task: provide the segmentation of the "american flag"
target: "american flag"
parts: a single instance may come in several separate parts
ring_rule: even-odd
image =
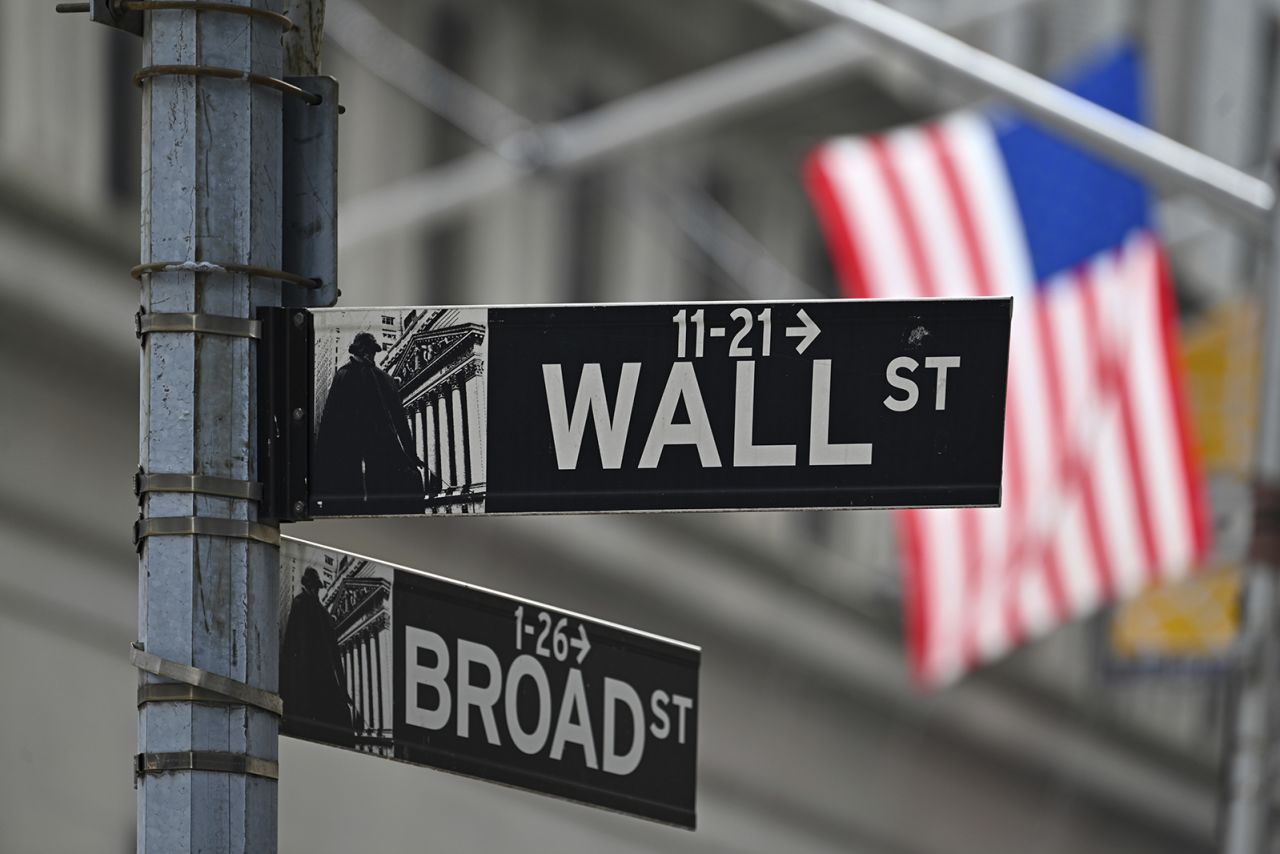
[[[816,149],[807,163],[807,182],[847,296],[893,298],[1014,295],[1001,508],[898,511],[911,661],[919,681],[936,687],[1116,598],[1187,573],[1209,548],[1205,501],[1177,371],[1176,312],[1166,255],[1152,228],[1148,191],[1139,181],[1013,113],[963,112],[879,135],[829,140]],[[1062,83],[1074,92],[1134,120],[1141,120],[1142,84],[1139,57],[1123,44],[1095,57]]]

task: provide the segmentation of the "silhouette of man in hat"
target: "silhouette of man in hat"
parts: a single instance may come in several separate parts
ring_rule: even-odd
[[[304,571],[301,582],[302,590],[293,598],[280,650],[279,669],[279,688],[286,715],[281,730],[293,735],[348,747],[355,744],[353,705],[346,687],[346,674],[332,618],[320,600],[319,593],[323,585],[315,568],[309,566]]]
[[[428,485],[432,495],[439,491],[440,481],[429,469],[427,485],[423,478],[424,462],[418,458],[409,421],[395,381],[374,363],[374,354],[383,349],[371,333],[356,333],[349,347],[350,360],[336,371],[321,417],[313,460],[313,494],[322,502],[326,511],[336,514],[414,514],[424,512]]]

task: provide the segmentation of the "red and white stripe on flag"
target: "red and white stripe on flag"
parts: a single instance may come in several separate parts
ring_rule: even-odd
[[[1046,282],[1036,283],[1010,183],[988,121],[976,114],[959,114],[935,123],[877,136],[831,140],[816,150],[808,162],[807,180],[847,295],[854,297],[899,298],[1014,295],[1001,508],[899,511],[910,653],[916,675],[925,685],[943,685],[1025,641],[1147,585],[1185,575],[1209,547],[1203,491],[1193,454],[1176,365],[1176,319],[1166,259],[1157,239],[1145,230]]]

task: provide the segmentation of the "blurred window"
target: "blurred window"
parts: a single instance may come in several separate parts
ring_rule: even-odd
[[[795,515],[800,524],[801,536],[816,544],[828,547],[832,545],[837,524],[837,515],[844,511],[804,511]]]
[[[425,241],[427,282],[426,301],[447,304],[464,302],[464,278],[468,236],[467,219],[463,217],[450,220],[431,229]],[[425,51],[449,71],[464,77],[473,50],[473,28],[464,11],[452,3],[439,5],[429,16]],[[429,126],[427,141],[429,165],[434,166],[450,161],[468,152],[474,146],[463,133],[439,117],[433,117]]]
[[[807,242],[807,249],[804,260],[804,280],[825,298],[837,298],[842,296],[836,276],[829,249],[821,232],[816,228],[809,231]]]
[[[703,232],[701,237],[708,245],[701,246],[690,236],[689,257],[699,259],[698,269],[693,285],[692,298],[699,300],[722,300],[740,297],[740,290],[735,287],[721,265],[724,259],[731,255],[732,246],[717,246],[717,242],[724,242],[730,239],[715,228],[714,221]],[[714,215],[721,211],[730,212],[732,196],[730,180],[722,169],[713,165],[708,169],[701,186],[692,188],[693,193],[702,195],[708,213]]]
[[[1271,95],[1262,99],[1263,119],[1257,123],[1256,132],[1260,135],[1255,141],[1256,145],[1255,152],[1263,155],[1272,150],[1275,141],[1280,135],[1280,57],[1276,56],[1280,48],[1280,7],[1266,17],[1265,38],[1265,46],[1262,55],[1261,81],[1258,88],[1262,92],[1270,90]]]
[[[601,284],[604,273],[604,257],[606,187],[605,173],[598,168],[575,173],[568,181],[566,188],[565,241],[564,252],[567,292],[564,298],[569,302],[586,302],[601,301]],[[584,113],[598,105],[599,99],[586,90],[576,97],[572,114]]]

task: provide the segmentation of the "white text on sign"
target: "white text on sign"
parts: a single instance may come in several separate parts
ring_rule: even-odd
[[[676,358],[683,359],[687,357],[689,333],[693,335],[693,358],[702,358],[706,353],[706,338],[725,338],[729,331],[733,331],[726,354],[732,358],[751,358],[754,354],[754,348],[758,346],[762,357],[770,357],[772,349],[773,323],[773,308],[764,308],[757,315],[743,306],[732,310],[729,316],[736,330],[721,326],[708,326],[705,309],[697,309],[691,313],[682,308],[671,318],[677,329]],[[796,314],[797,325],[787,326],[784,336],[801,338],[795,347],[797,353],[802,354],[822,331],[803,309],[797,309]],[[760,333],[753,333],[753,325],[758,320]]]
[[[631,775],[642,763],[648,739],[674,739],[682,745],[692,733],[693,698],[656,688],[644,699],[626,680],[604,677],[599,684],[602,721],[593,720],[582,670],[575,666],[547,668],[537,656],[562,661],[570,657],[574,639],[566,632],[567,618],[556,618],[541,610],[530,623],[523,605],[515,611],[517,651],[529,647],[528,629],[549,625],[532,644],[533,654],[519,653],[505,669],[496,651],[486,644],[457,638],[452,646],[442,635],[416,626],[405,626],[405,721],[412,726],[439,731],[451,726],[460,738],[483,738],[492,746],[509,743],[528,756],[544,754],[557,761],[575,761],[580,754],[583,766],[617,775]],[[521,719],[518,699],[531,685],[535,711]],[[579,623],[576,630],[583,643],[576,656],[579,663],[590,649],[585,627]],[[425,702],[418,688],[429,688],[435,703]],[[481,732],[472,734],[473,713],[479,716]],[[630,731],[629,744],[618,745],[619,734]],[[620,726],[622,714],[629,717],[629,726]]]
[[[621,366],[615,402],[611,411],[601,363],[584,364],[571,408],[565,384],[563,364],[542,364],[548,412],[558,469],[576,470],[589,416],[592,420],[603,469],[621,469],[643,364],[629,361]],[[637,468],[656,469],[667,446],[694,445],[702,468],[721,468],[722,461],[693,361],[676,361],[671,365],[661,398],[654,412]],[[756,361],[745,359],[736,363],[732,457],[729,465],[734,467],[797,466],[796,444],[756,444],[753,437],[756,406]],[[808,461],[809,466],[870,465],[874,456],[872,442],[832,443],[829,434],[832,390],[832,360],[813,359],[810,403]],[[885,396],[883,406],[897,413],[913,410],[920,398],[919,384],[911,376],[921,365],[914,357],[903,355],[891,360],[885,370],[886,382],[906,397]],[[934,410],[945,411],[948,372],[961,366],[960,356],[928,356],[924,362],[925,369],[934,371]],[[675,421],[682,404],[687,420]]]

